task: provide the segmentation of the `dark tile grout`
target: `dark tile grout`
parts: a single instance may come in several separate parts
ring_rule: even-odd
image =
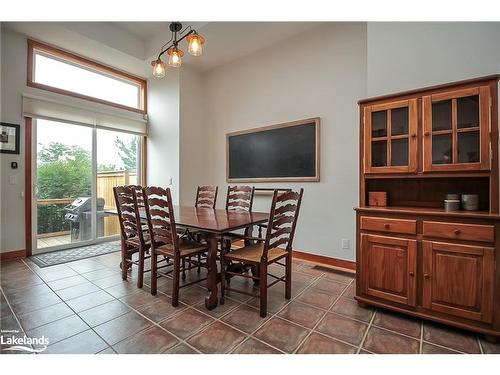
[[[122,303],[139,315],[149,321],[155,326],[158,326],[159,328],[175,337],[178,340],[182,340],[171,332],[165,329],[150,319],[128,304],[115,297],[108,293],[113,299],[118,301]],[[106,321],[94,327],[90,327],[87,322],[80,317],[79,313],[77,313],[69,306],[68,306],[84,323],[88,325],[91,330],[99,337],[116,353],[116,351],[113,346],[97,333],[94,328],[98,327],[120,317],[126,314],[126,313],[119,316]],[[125,341],[138,334],[147,330],[148,329],[152,328],[152,325],[133,333],[129,336],[128,336],[113,345],[117,345],[120,343]],[[89,282],[101,290],[107,293],[105,289],[100,287],[93,282],[100,279],[90,280],[86,278]],[[91,309],[105,304],[112,301],[108,301],[102,304],[99,304],[88,309],[80,311],[80,313]],[[163,294],[168,297],[168,295],[162,292],[158,291],[158,292]],[[197,350],[187,343],[186,344],[193,349]],[[65,340],[76,335],[68,337],[64,339]],[[84,275],[79,273],[81,276],[85,277]],[[110,267],[106,266],[106,270]],[[173,347],[168,349],[168,350],[173,349]],[[145,282],[144,284],[149,287]],[[139,287],[138,290],[142,290]],[[88,272],[93,272],[92,270]],[[136,292],[130,293],[132,294]],[[146,306],[147,304],[143,305]]]
[[[315,330],[328,313],[335,314],[353,320],[367,324],[367,322],[361,321],[352,317],[337,313],[331,310],[334,305],[344,296],[348,290],[354,283],[354,279],[347,283],[333,279],[327,278],[325,272],[321,272],[317,275],[299,272],[305,267],[306,262],[299,262],[299,269],[294,272],[301,274],[310,278],[305,287],[282,306],[274,313],[267,312],[269,317],[250,333],[247,333],[220,320],[243,304],[258,311],[256,307],[249,304],[253,298],[251,297],[243,301],[233,300],[238,303],[232,308],[217,317],[210,315],[195,306],[201,303],[199,301],[186,305],[207,316],[214,320],[214,321],[196,331],[184,339],[181,339],[169,331],[160,326],[159,324],[182,312],[183,310],[173,314],[157,323],[151,320],[142,314],[135,308],[115,297],[105,290],[111,288],[115,285],[104,288],[98,285],[93,282],[107,277],[111,277],[112,275],[105,276],[94,280],[90,280],[85,277],[85,273],[93,272],[98,270],[92,270],[84,272],[80,272],[74,269],[70,265],[64,266],[71,270],[77,274],[49,281],[45,281],[32,267],[23,260],[20,261],[43,282],[37,285],[44,284],[64,302],[70,309],[76,315],[83,321],[79,314],[87,309],[77,313],[60,297],[54,289],[48,285],[48,283],[79,275],[86,279],[100,290],[105,292],[110,295],[113,299],[102,304],[99,304],[88,309],[91,309],[112,301],[117,300],[129,307],[130,309],[149,321],[155,326],[159,327],[164,331],[175,337],[179,342],[166,351],[172,350],[183,343],[197,352],[201,352],[185,341],[196,335],[201,333],[213,325],[217,321],[242,333],[244,336],[243,340],[233,347],[227,350],[232,353],[240,346],[250,338],[263,343],[283,353],[283,351],[274,347],[268,343],[259,339],[253,335],[273,318],[278,318],[301,327],[308,330],[308,334],[301,340],[293,352],[296,353],[313,332],[317,333],[330,338],[336,341],[342,342],[352,347],[356,347],[349,343]],[[325,279],[336,282],[344,285],[342,292],[337,296],[330,306],[326,309],[311,305],[305,302],[296,299],[303,294],[309,289],[314,287],[319,281]],[[317,309],[323,311],[323,314],[313,328],[308,328],[282,317],[278,316],[289,304],[296,300],[297,302]],[[372,326],[373,321],[379,309],[374,309],[373,313],[363,338],[358,348],[357,352],[369,350],[363,349],[364,342],[369,331]],[[422,353],[423,342],[427,342],[423,338],[423,332],[424,322],[421,320],[421,331],[419,343],[419,352]],[[112,265],[108,264],[98,257],[86,259],[94,259],[106,269],[111,270]],[[416,338],[394,331],[373,325],[373,326],[383,330],[417,340]],[[114,351],[113,346],[108,343],[91,327],[84,320],[84,323]],[[119,342],[122,342],[152,327],[149,325],[148,327],[132,334]],[[456,349],[452,349],[432,342],[427,343],[459,353]],[[19,325],[24,333],[24,329],[18,320],[17,315],[12,308],[9,302],[9,306]],[[478,336],[476,334],[476,339],[478,343],[481,353],[483,353],[482,345]],[[197,284],[188,288],[196,287],[206,289]],[[159,291],[158,292],[170,298],[169,294]],[[123,298],[136,292],[131,292],[119,298]],[[141,305],[140,307],[148,306],[154,302]],[[74,298],[82,297],[92,293],[87,293]],[[134,280],[134,276],[130,274],[130,280]],[[2,292],[7,300],[7,294],[2,290]],[[59,342],[74,336],[74,335],[65,338]],[[68,288],[80,285],[80,284],[69,286]],[[107,321],[108,322],[119,317],[115,317]],[[346,298],[352,300],[351,296]],[[41,308],[46,308],[54,305],[52,305]],[[145,281],[145,286],[149,286]],[[64,288],[57,291],[68,289]],[[78,261],[86,261],[84,259]],[[84,331],[77,333],[78,335]],[[97,325],[105,324],[106,322]],[[121,273],[115,272],[119,275]],[[142,289],[136,289],[139,291]],[[41,309],[36,309],[36,311]]]
[[[317,276],[306,274],[314,280],[310,283],[300,292],[287,303],[279,309],[276,313],[270,314],[272,317],[265,321],[260,325],[249,335],[244,332],[221,321],[221,323],[225,324],[232,328],[234,328],[246,335],[250,336],[262,327],[266,323],[271,320],[271,318],[277,316],[284,309],[294,300],[304,293],[308,289],[312,287],[317,284],[319,280],[324,279],[324,273]],[[329,309],[320,309],[325,312],[316,325],[317,326],[329,311],[329,310],[339,299],[347,290],[354,280],[350,280],[352,281],[348,284],[340,282],[340,284],[344,284],[345,286],[343,290],[330,306]],[[309,332],[307,336],[300,342],[295,350],[296,351],[310,335],[315,327],[312,329],[310,329],[294,322],[289,321],[281,317],[280,318],[291,323],[296,324],[301,327],[307,329]],[[214,321],[208,325],[204,327],[202,327],[191,335],[184,340],[187,340],[197,334],[202,332],[215,323]],[[226,315],[230,313],[233,309],[237,308],[239,306],[235,306],[234,308],[226,312],[217,319],[214,320],[219,321],[221,317],[222,318]],[[231,350],[235,350],[237,346],[243,343],[248,338],[245,338],[242,342],[237,345]],[[199,303],[194,303],[191,307],[195,308],[198,312],[199,310],[194,306]],[[124,303],[133,310],[137,312],[141,315],[141,314],[129,305]],[[140,331],[133,334],[122,341],[123,341],[140,332]],[[202,311],[199,311],[202,313],[209,316],[209,317],[214,318],[208,314],[206,314]],[[245,302],[250,301],[251,297]],[[310,304],[304,303],[306,305],[311,306]],[[255,339],[258,339],[254,336],[251,336]],[[248,305],[252,308],[256,307]],[[165,319],[170,319],[172,316]],[[244,301],[242,304],[246,304]],[[167,295],[166,293],[161,293]],[[338,341],[342,341],[337,339],[336,339]],[[257,340],[262,342],[262,340]],[[351,346],[353,344],[348,344]],[[276,349],[280,350],[277,347]],[[158,322],[160,323],[164,321]],[[324,335],[328,337],[328,335]],[[146,328],[149,329],[150,327]],[[265,344],[269,345],[268,343]],[[197,286],[199,285],[194,285]]]
[[[59,297],[55,291],[48,285],[46,281],[42,279],[47,286],[48,287],[61,299],[63,303],[65,303],[68,308],[90,329],[102,340],[107,344],[108,344],[108,348],[112,346],[103,338],[83,319],[80,316],[73,308],[66,303],[66,301]],[[49,346],[65,340],[75,336],[81,333],[86,331],[86,330],[77,333],[73,335],[66,337],[63,339],[49,345]],[[22,259],[23,263],[34,272],[36,272]],[[61,319],[57,320],[55,321],[60,321]],[[43,327],[45,325],[43,325],[39,327]],[[53,323],[52,321],[51,323],[47,323],[49,324]]]

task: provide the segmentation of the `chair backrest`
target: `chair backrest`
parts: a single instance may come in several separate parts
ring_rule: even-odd
[[[195,203],[195,207],[215,208],[218,190],[218,186],[199,186],[197,190],[196,200]]]
[[[254,193],[254,187],[250,186],[228,186],[226,204],[226,210],[244,211],[251,212],[253,203]]]
[[[137,205],[140,209],[143,208],[144,208],[144,200],[143,193],[142,191],[143,187],[139,185],[127,185],[127,187],[131,188],[136,193]]]
[[[289,251],[291,251],[295,231],[304,189],[302,187],[299,192],[290,191],[285,193],[279,194],[277,190],[274,191],[273,197],[264,245],[263,257],[267,258],[267,253],[268,249],[275,248],[279,246],[285,247]]]
[[[145,205],[145,209],[149,232],[151,239],[151,244],[153,248],[166,244],[172,244],[175,250],[178,251],[178,239],[176,230],[171,193],[169,188],[165,189],[153,186],[143,188],[143,193]]]
[[[134,188],[130,186],[118,186],[113,188],[113,191],[118,214],[122,240],[126,240],[137,237],[141,243],[144,243],[144,239],[136,194]]]

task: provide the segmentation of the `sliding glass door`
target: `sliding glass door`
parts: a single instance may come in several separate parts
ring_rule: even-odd
[[[97,180],[96,186],[97,198],[97,237],[101,238],[119,235],[120,230],[118,216],[107,214],[112,210],[116,209],[113,193],[113,187],[121,185],[133,185],[140,184],[139,156],[140,142],[140,137],[132,134],[102,129],[97,129],[97,172],[96,176]]]
[[[113,195],[113,187],[126,184],[140,184],[140,137],[132,134],[60,122],[38,119],[34,121],[33,142],[34,147],[33,174],[34,189],[33,198],[33,222],[34,253],[39,253],[70,248],[118,238],[119,232],[119,222],[113,212],[116,208]]]

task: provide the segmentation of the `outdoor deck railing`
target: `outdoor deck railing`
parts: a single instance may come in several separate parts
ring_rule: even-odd
[[[112,172],[101,172],[97,173],[97,182],[96,187],[97,197],[104,198],[105,204],[104,210],[116,209],[113,192],[113,187],[122,185],[137,184],[137,176],[135,172],[125,171]],[[62,198],[37,199],[37,206],[40,207],[53,205],[55,206],[59,206],[60,209],[74,201],[78,197],[66,197]],[[107,236],[117,234],[119,233],[119,223],[115,216],[108,216],[104,218],[104,235]],[[37,235],[38,238],[44,238],[59,235],[70,232],[63,230],[58,230],[39,233]]]

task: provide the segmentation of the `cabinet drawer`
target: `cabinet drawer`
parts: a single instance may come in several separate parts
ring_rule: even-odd
[[[423,221],[423,232],[424,236],[451,239],[468,240],[473,241],[490,242],[494,242],[494,225],[488,225],[466,224],[437,222],[429,221]]]
[[[395,219],[375,217],[361,217],[361,222],[360,224],[361,230],[367,230],[383,232],[392,233],[412,234],[416,234],[416,220],[399,219]]]

